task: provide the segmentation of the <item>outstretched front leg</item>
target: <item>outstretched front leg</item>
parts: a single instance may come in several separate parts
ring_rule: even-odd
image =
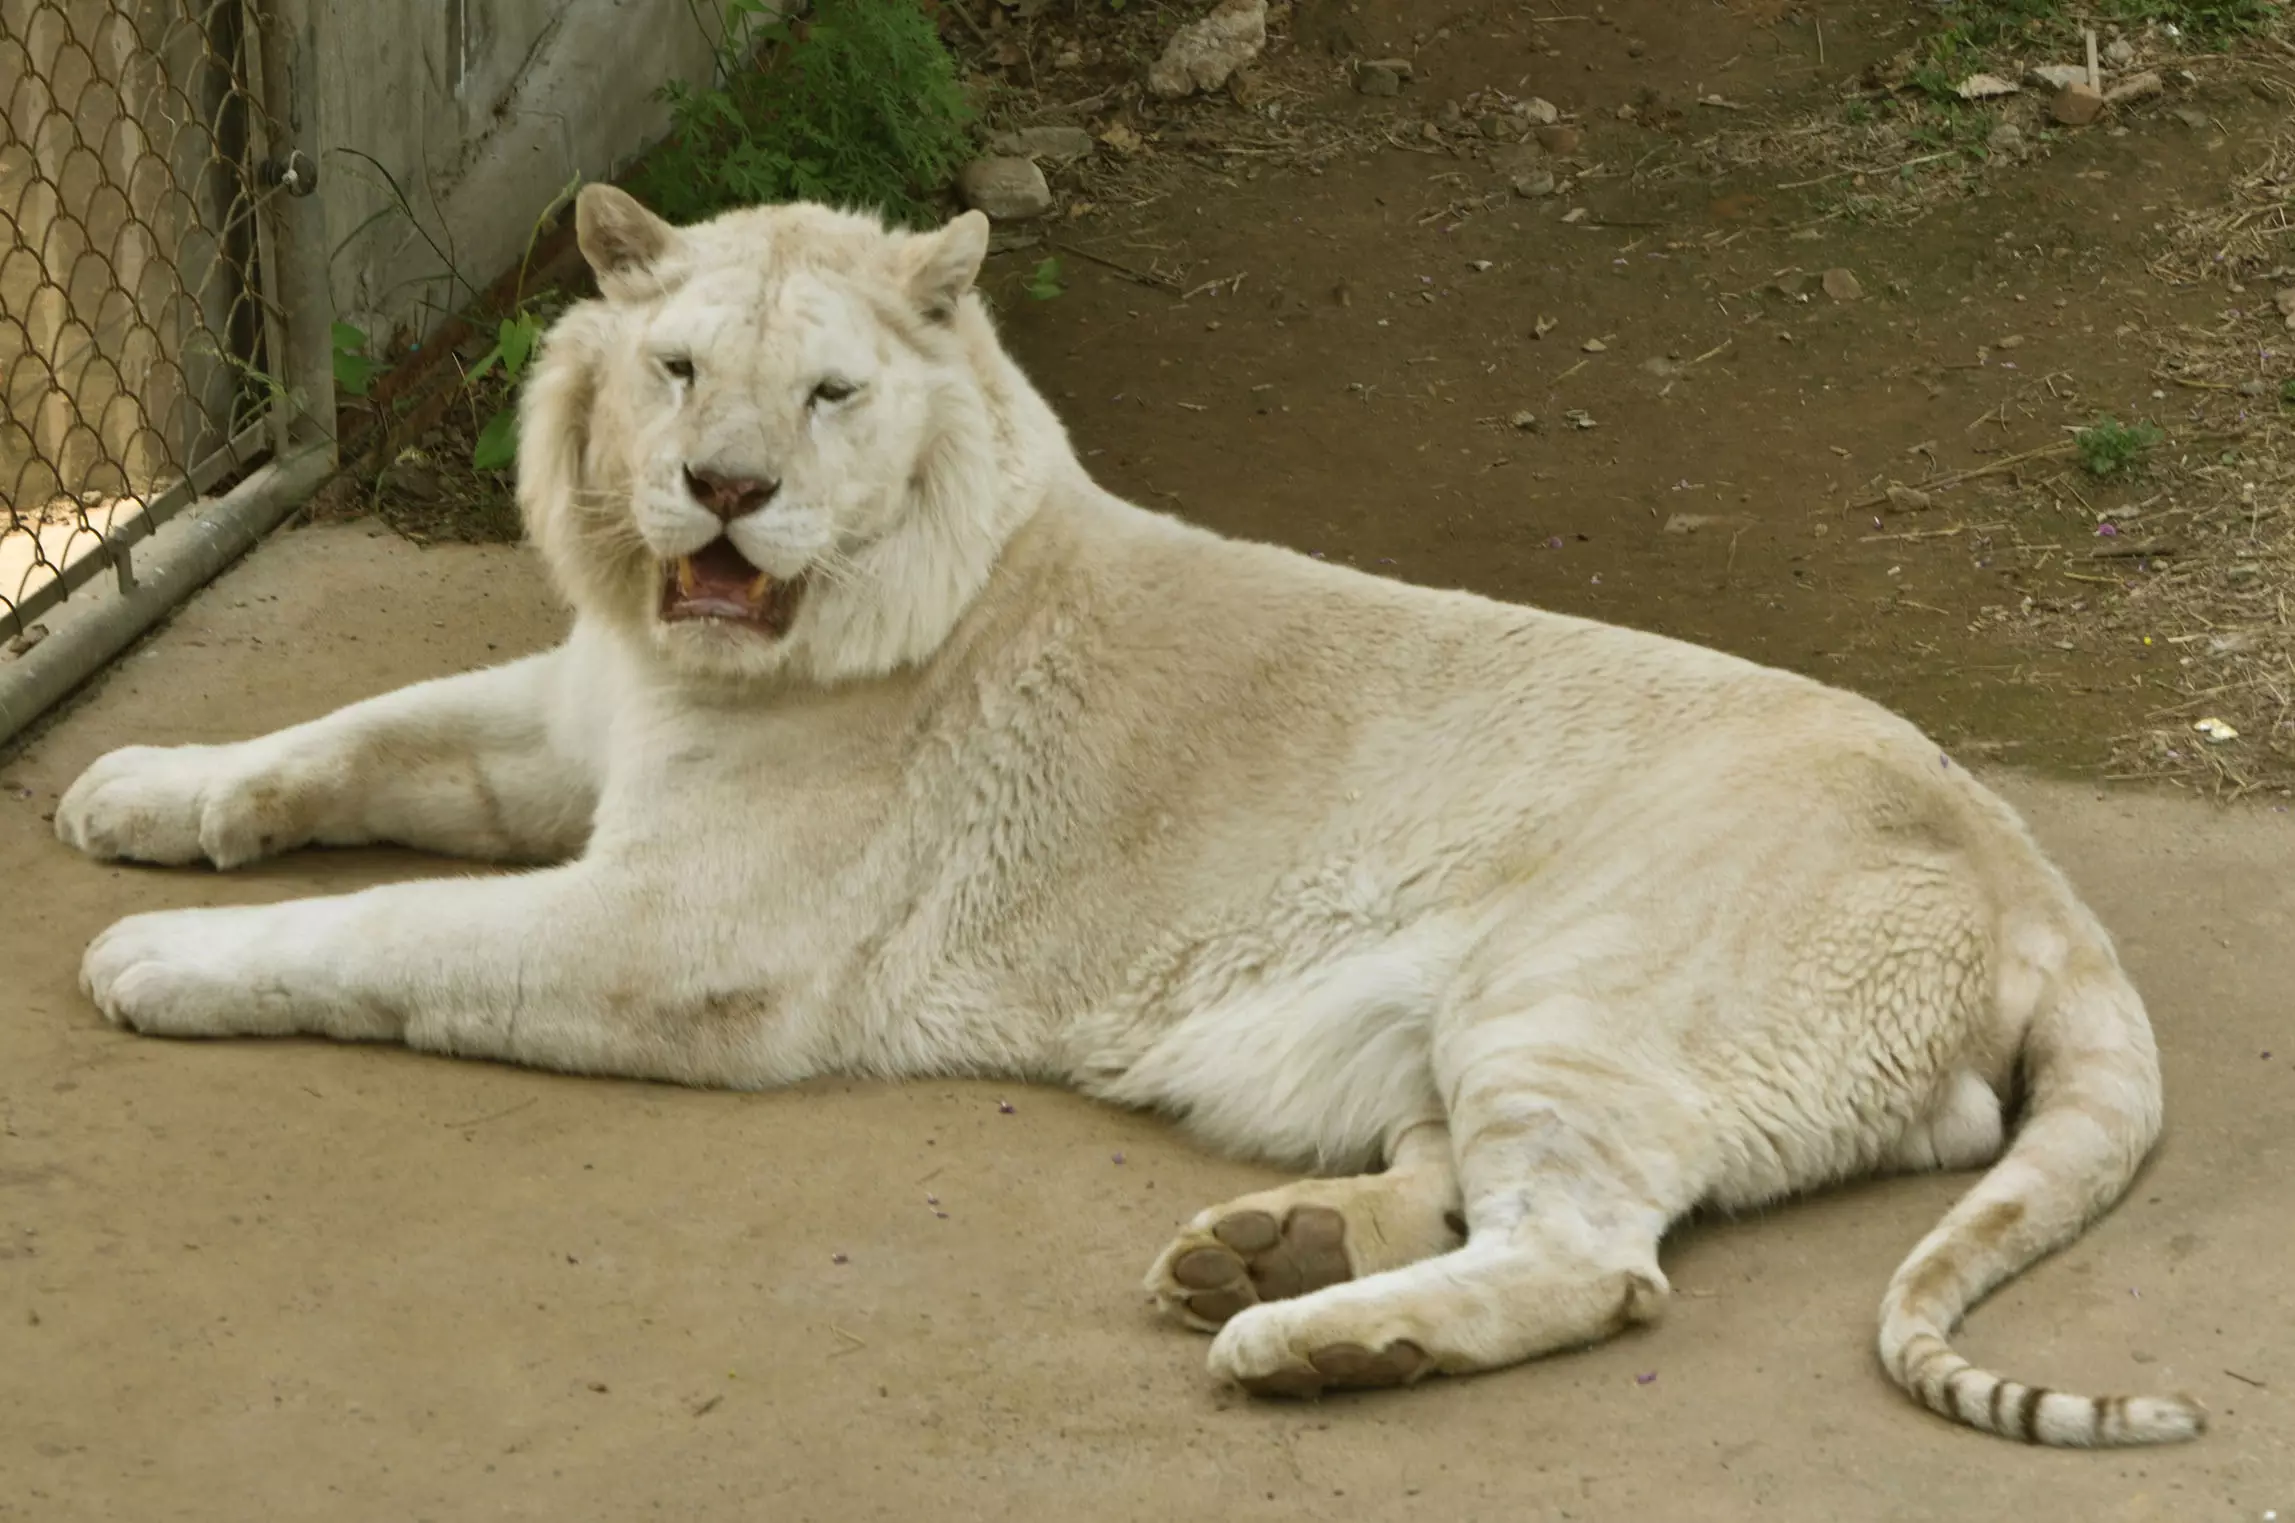
[[[1240,1312],[1261,1303],[1294,1297],[1447,1252],[1461,1244],[1465,1231],[1448,1130],[1437,1120],[1408,1127],[1389,1147],[1389,1167],[1377,1175],[1303,1180],[1234,1200],[1200,1213],[1161,1254],[1147,1276],[1146,1289],[1168,1315],[1197,1330],[1214,1331]]]
[[[668,884],[584,862],[515,876],[395,884],[348,895],[261,906],[176,910],[130,916],[97,937],[83,958],[82,985],[108,1018],[145,1034],[178,1037],[316,1035],[340,1039],[400,1041],[416,1049],[591,1074],[652,1078],[709,1086],[752,1087],[803,1077],[809,1070],[769,1041],[768,978],[739,964],[740,948],[695,939],[688,925],[695,907]]]
[[[597,722],[606,710],[598,679],[611,672],[608,652],[578,637],[566,647],[499,667],[418,684],[266,736],[234,744],[126,747],[99,758],[68,790],[55,815],[59,838],[91,856],[175,865],[202,861],[225,869],[307,844],[350,845],[387,841],[442,853],[495,860],[560,860],[578,852],[588,834],[599,786]]]

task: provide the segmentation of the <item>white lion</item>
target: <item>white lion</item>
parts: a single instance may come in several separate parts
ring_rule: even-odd
[[[229,867],[304,844],[375,841],[556,866],[281,904],[138,914],[87,950],[83,983],[106,1016],[172,1037],[312,1033],[593,1073],[748,1088],[840,1075],[1013,1075],[1175,1115],[1214,1146],[1327,1173],[1202,1213],[1154,1264],[1148,1287],[1178,1321],[1217,1331],[1211,1369],[1257,1393],[1304,1394],[1488,1369],[1603,1338],[1661,1310],[1660,1238],[1693,1207],[1743,1208],[1875,1170],[1992,1167],[1898,1270],[1881,1308],[1885,1368],[1928,1408],[1980,1429],[2051,1445],[2137,1444],[2189,1438],[2204,1419],[2188,1399],[2057,1394],[1976,1369],[1944,1341],[1971,1303],[2078,1232],[2124,1191],[2160,1127],[2158,1060],[2145,1012],[2104,933],[2007,808],[1905,722],[1843,691],[1642,633],[1375,578],[1205,532],[1118,501],[1089,480],[1052,411],[1001,349],[973,285],[987,244],[979,215],[918,235],[809,204],[747,210],[678,230],[611,188],[581,195],[579,240],[604,293],[555,325],[524,399],[519,491],[532,535],[578,619],[563,648],[492,670],[426,683],[242,744],[115,751],[78,779],[56,816],[62,839],[95,856]]]

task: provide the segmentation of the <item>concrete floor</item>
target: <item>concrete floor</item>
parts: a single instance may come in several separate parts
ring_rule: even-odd
[[[2005,784],[2118,934],[2153,1007],[2168,1065],[2170,1140],[2120,1212],[1979,1311],[1962,1347],[1999,1370],[2089,1393],[2188,1389],[2214,1413],[2211,1433],[2175,1451],[2038,1453],[1932,1420],[1885,1383],[1871,1353],[1874,1308],[1889,1272],[1965,1181],[1894,1180],[1679,1234],[1666,1263],[1681,1293],[1666,1323],[1607,1347],[1492,1377],[1309,1406],[1251,1404],[1210,1386],[1199,1339],[1153,1322],[1134,1287],[1168,1230],[1196,1208],[1267,1181],[1260,1171],[1207,1157],[1159,1123],[1048,1093],[968,1084],[844,1085],[749,1097],[567,1078],[321,1043],[158,1044],[106,1030],[74,986],[83,944],[117,915],[166,905],[272,899],[442,870],[403,852],[312,854],[232,875],[106,868],[66,853],[44,819],[79,768],[115,744],[241,737],[416,678],[521,653],[551,640],[559,622],[522,552],[409,546],[359,526],[282,535],[206,594],[0,776],[0,1519],[715,1520],[1303,1518],[2172,1520],[2295,1517],[2295,1321],[2290,1315],[2295,1095],[2295,817],[2009,778]]]

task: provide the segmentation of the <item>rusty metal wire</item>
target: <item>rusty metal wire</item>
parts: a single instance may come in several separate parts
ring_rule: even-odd
[[[129,585],[129,544],[254,459],[268,442],[263,423],[279,399],[267,372],[257,217],[264,126],[255,75],[256,11],[246,0],[0,0],[0,493],[0,642],[21,648],[39,636],[32,620],[107,568]]]

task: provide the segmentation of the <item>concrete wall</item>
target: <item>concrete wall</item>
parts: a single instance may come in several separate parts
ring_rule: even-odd
[[[668,117],[653,93],[670,78],[708,79],[716,0],[300,0],[308,34],[293,52],[310,67],[315,119],[292,130],[293,145],[318,157],[331,291],[338,315],[385,314],[404,331],[424,332],[469,299],[440,250],[466,280],[483,285],[521,258],[538,215],[570,180],[607,177],[665,131]],[[409,205],[403,207],[363,153],[387,168]]]

